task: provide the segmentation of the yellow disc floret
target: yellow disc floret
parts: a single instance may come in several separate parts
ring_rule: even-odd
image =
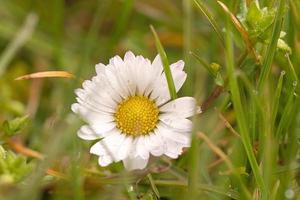
[[[147,97],[141,96],[133,96],[120,103],[116,111],[115,115],[115,119],[117,124],[117,128],[121,130],[125,134],[133,136],[147,135],[155,128],[158,121],[159,110],[156,105],[154,101],[149,100]]]

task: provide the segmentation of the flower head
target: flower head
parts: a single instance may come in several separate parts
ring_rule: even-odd
[[[100,140],[91,147],[90,153],[99,156],[99,165],[106,166],[113,162],[123,161],[125,168],[129,170],[138,169],[142,169],[146,167],[150,155],[157,156],[165,155],[172,158],[176,158],[181,154],[184,147],[189,147],[190,143],[190,135],[192,123],[188,118],[195,114],[196,102],[194,98],[190,97],[183,97],[171,101],[167,83],[160,57],[157,55],[153,62],[141,56],[136,56],[131,52],[127,52],[122,60],[119,56],[111,58],[108,65],[100,64],[96,64],[96,71],[97,75],[90,80],[83,81],[82,89],[76,89],[77,102],[72,105],[73,112],[79,114],[89,125],[83,125],[78,132],[78,136],[85,140]],[[187,75],[183,70],[184,62],[180,60],[170,66],[176,90],[177,91],[181,88],[186,79]]]

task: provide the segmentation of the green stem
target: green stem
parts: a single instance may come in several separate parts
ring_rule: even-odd
[[[152,32],[155,39],[155,42],[157,50],[159,54],[160,55],[164,70],[165,73],[168,86],[171,98],[173,100],[177,98],[176,90],[175,87],[171,71],[168,59],[163,47],[155,30],[153,26],[151,24],[150,28]]]
[[[252,148],[247,125],[245,117],[245,113],[242,106],[239,88],[238,85],[234,67],[234,58],[232,41],[229,31],[228,33],[229,27],[229,19],[227,18],[225,38],[226,54],[226,63],[228,71],[229,79],[229,87],[231,92],[231,96],[233,103],[236,115],[237,121],[239,127],[242,140],[244,147],[254,175],[255,179],[262,194],[262,199],[267,199],[267,191],[262,177]]]

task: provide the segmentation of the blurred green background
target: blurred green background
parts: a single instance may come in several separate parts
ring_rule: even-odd
[[[229,9],[241,22],[259,61],[255,60],[249,51],[242,33],[217,1],[203,0],[196,1],[186,0],[53,0],[49,1],[29,0],[0,0],[0,123],[2,127],[0,134],[0,199],[246,199],[243,195],[243,184],[248,189],[253,199],[299,199],[298,171],[300,166],[298,162],[299,116],[298,88],[297,84],[300,60],[299,46],[300,8],[299,0],[292,1],[275,0],[237,0],[223,1]],[[75,100],[74,89],[81,87],[81,80],[90,79],[95,73],[94,65],[100,62],[106,64],[113,55],[122,55],[129,50],[152,60],[157,54],[154,39],[149,26],[154,26],[171,63],[181,59],[185,61],[185,70],[188,74],[188,79],[179,95],[196,96],[200,105],[207,106],[202,115],[195,118],[195,131],[192,148],[177,160],[173,161],[165,157],[153,161],[151,167],[141,172],[126,173],[119,162],[105,168],[98,167],[96,156],[89,155],[89,148],[92,142],[81,141],[75,133],[83,122],[70,111],[70,106]],[[255,154],[262,178],[268,190],[267,198],[256,181],[253,166],[248,160],[249,156],[243,146],[245,138],[234,135],[232,129],[243,132],[242,124],[246,124],[251,140],[251,149]],[[35,72],[57,70],[68,71],[80,79],[49,78],[15,81],[16,77]],[[267,89],[256,97],[256,86],[262,69],[268,66],[268,61],[273,62],[272,51],[267,49],[273,44],[275,57],[270,77],[266,79]],[[238,89],[245,122],[239,121],[240,111],[231,105],[237,102],[234,98],[235,93],[233,72],[228,68],[231,58],[243,80],[239,80]],[[212,142],[227,155],[233,164],[234,173],[212,148],[197,137],[198,130],[209,136]],[[281,2],[285,2],[283,16],[284,22],[281,30],[287,34],[282,39],[283,44],[277,45],[276,35],[272,34],[281,18],[277,18]],[[44,155],[46,159],[42,160],[19,154],[25,150],[16,150],[15,143],[34,149]],[[262,10],[249,9],[253,3],[259,3]],[[230,43],[234,48],[233,57],[230,58]],[[272,137],[276,130],[280,137]],[[266,162],[264,155],[270,158],[270,163]],[[284,80],[281,71],[286,71]],[[270,112],[271,117],[264,115]]]

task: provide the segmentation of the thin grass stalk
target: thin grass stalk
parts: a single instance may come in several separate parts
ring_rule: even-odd
[[[177,95],[175,87],[174,82],[171,71],[168,59],[165,51],[153,26],[150,26],[150,28],[153,34],[155,40],[155,44],[158,52],[161,58],[161,59],[166,77],[167,82],[169,91],[172,100],[177,98]]]
[[[225,47],[224,43],[225,44],[222,32],[218,26],[218,25],[212,14],[210,12],[203,4],[201,1],[202,0],[194,0],[194,2],[197,7],[202,12],[209,22],[213,28],[217,35],[223,47]]]
[[[241,136],[243,144],[253,172],[256,181],[260,191],[262,195],[262,199],[267,199],[267,191],[263,180],[254,154],[249,135],[246,118],[245,117],[245,113],[243,109],[239,89],[235,72],[234,64],[234,60],[233,47],[232,39],[228,31],[230,26],[228,17],[227,16],[226,25],[225,41],[226,47],[226,64],[228,72],[229,80],[229,86],[231,93],[231,98],[233,102],[234,107]]]
[[[280,34],[283,23],[283,19],[284,15],[286,0],[280,0],[280,1],[277,13],[275,19],[270,43],[269,44],[265,55],[263,59],[262,69],[258,82],[258,91],[260,95],[262,95],[265,84],[268,77],[270,73],[272,64],[277,47],[277,44]]]

